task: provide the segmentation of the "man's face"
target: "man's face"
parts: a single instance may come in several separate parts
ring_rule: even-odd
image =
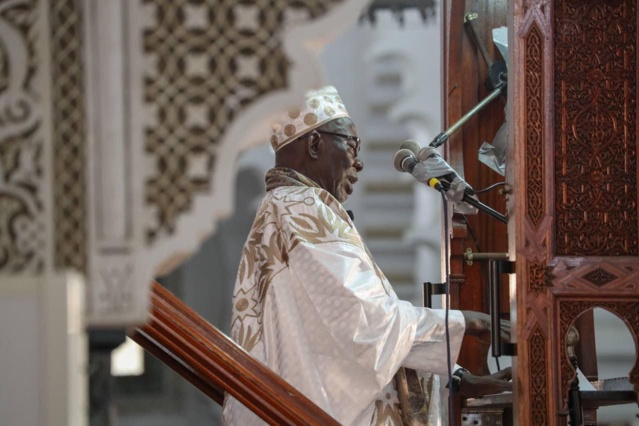
[[[359,141],[354,123],[349,119],[338,119],[330,126],[322,126],[316,130],[323,141],[324,147],[320,153],[319,163],[318,184],[325,189],[339,201],[344,202],[352,194],[354,185],[358,179],[357,175],[363,168],[363,162],[358,158],[359,148]]]

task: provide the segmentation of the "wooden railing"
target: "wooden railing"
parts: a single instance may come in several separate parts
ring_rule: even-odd
[[[153,282],[152,289],[150,320],[147,325],[136,329],[131,333],[131,338],[190,382],[215,401],[222,404],[225,392],[233,396],[267,422],[276,425],[340,425],[336,421],[301,393],[249,354],[230,339],[201,317],[157,282]]]

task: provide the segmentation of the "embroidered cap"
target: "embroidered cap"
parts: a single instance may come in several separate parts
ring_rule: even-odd
[[[277,122],[273,124],[272,128],[273,132],[270,141],[273,148],[276,151],[303,135],[316,128],[332,120],[342,117],[349,117],[343,102],[334,86],[326,86],[317,90],[309,91],[306,93],[303,108],[290,110]]]

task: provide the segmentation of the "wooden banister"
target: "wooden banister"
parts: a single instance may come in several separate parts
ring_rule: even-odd
[[[131,338],[218,403],[222,404],[225,391],[230,394],[268,423],[276,425],[338,425],[340,424],[292,386],[250,355],[233,341],[214,327],[158,283],[153,281],[152,288],[150,321],[144,326],[136,329],[130,334]]]

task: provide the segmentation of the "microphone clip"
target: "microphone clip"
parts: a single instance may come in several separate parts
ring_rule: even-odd
[[[447,189],[445,189],[442,183],[439,179],[435,178],[430,178],[428,182],[428,185],[432,188],[442,193],[445,193]]]

